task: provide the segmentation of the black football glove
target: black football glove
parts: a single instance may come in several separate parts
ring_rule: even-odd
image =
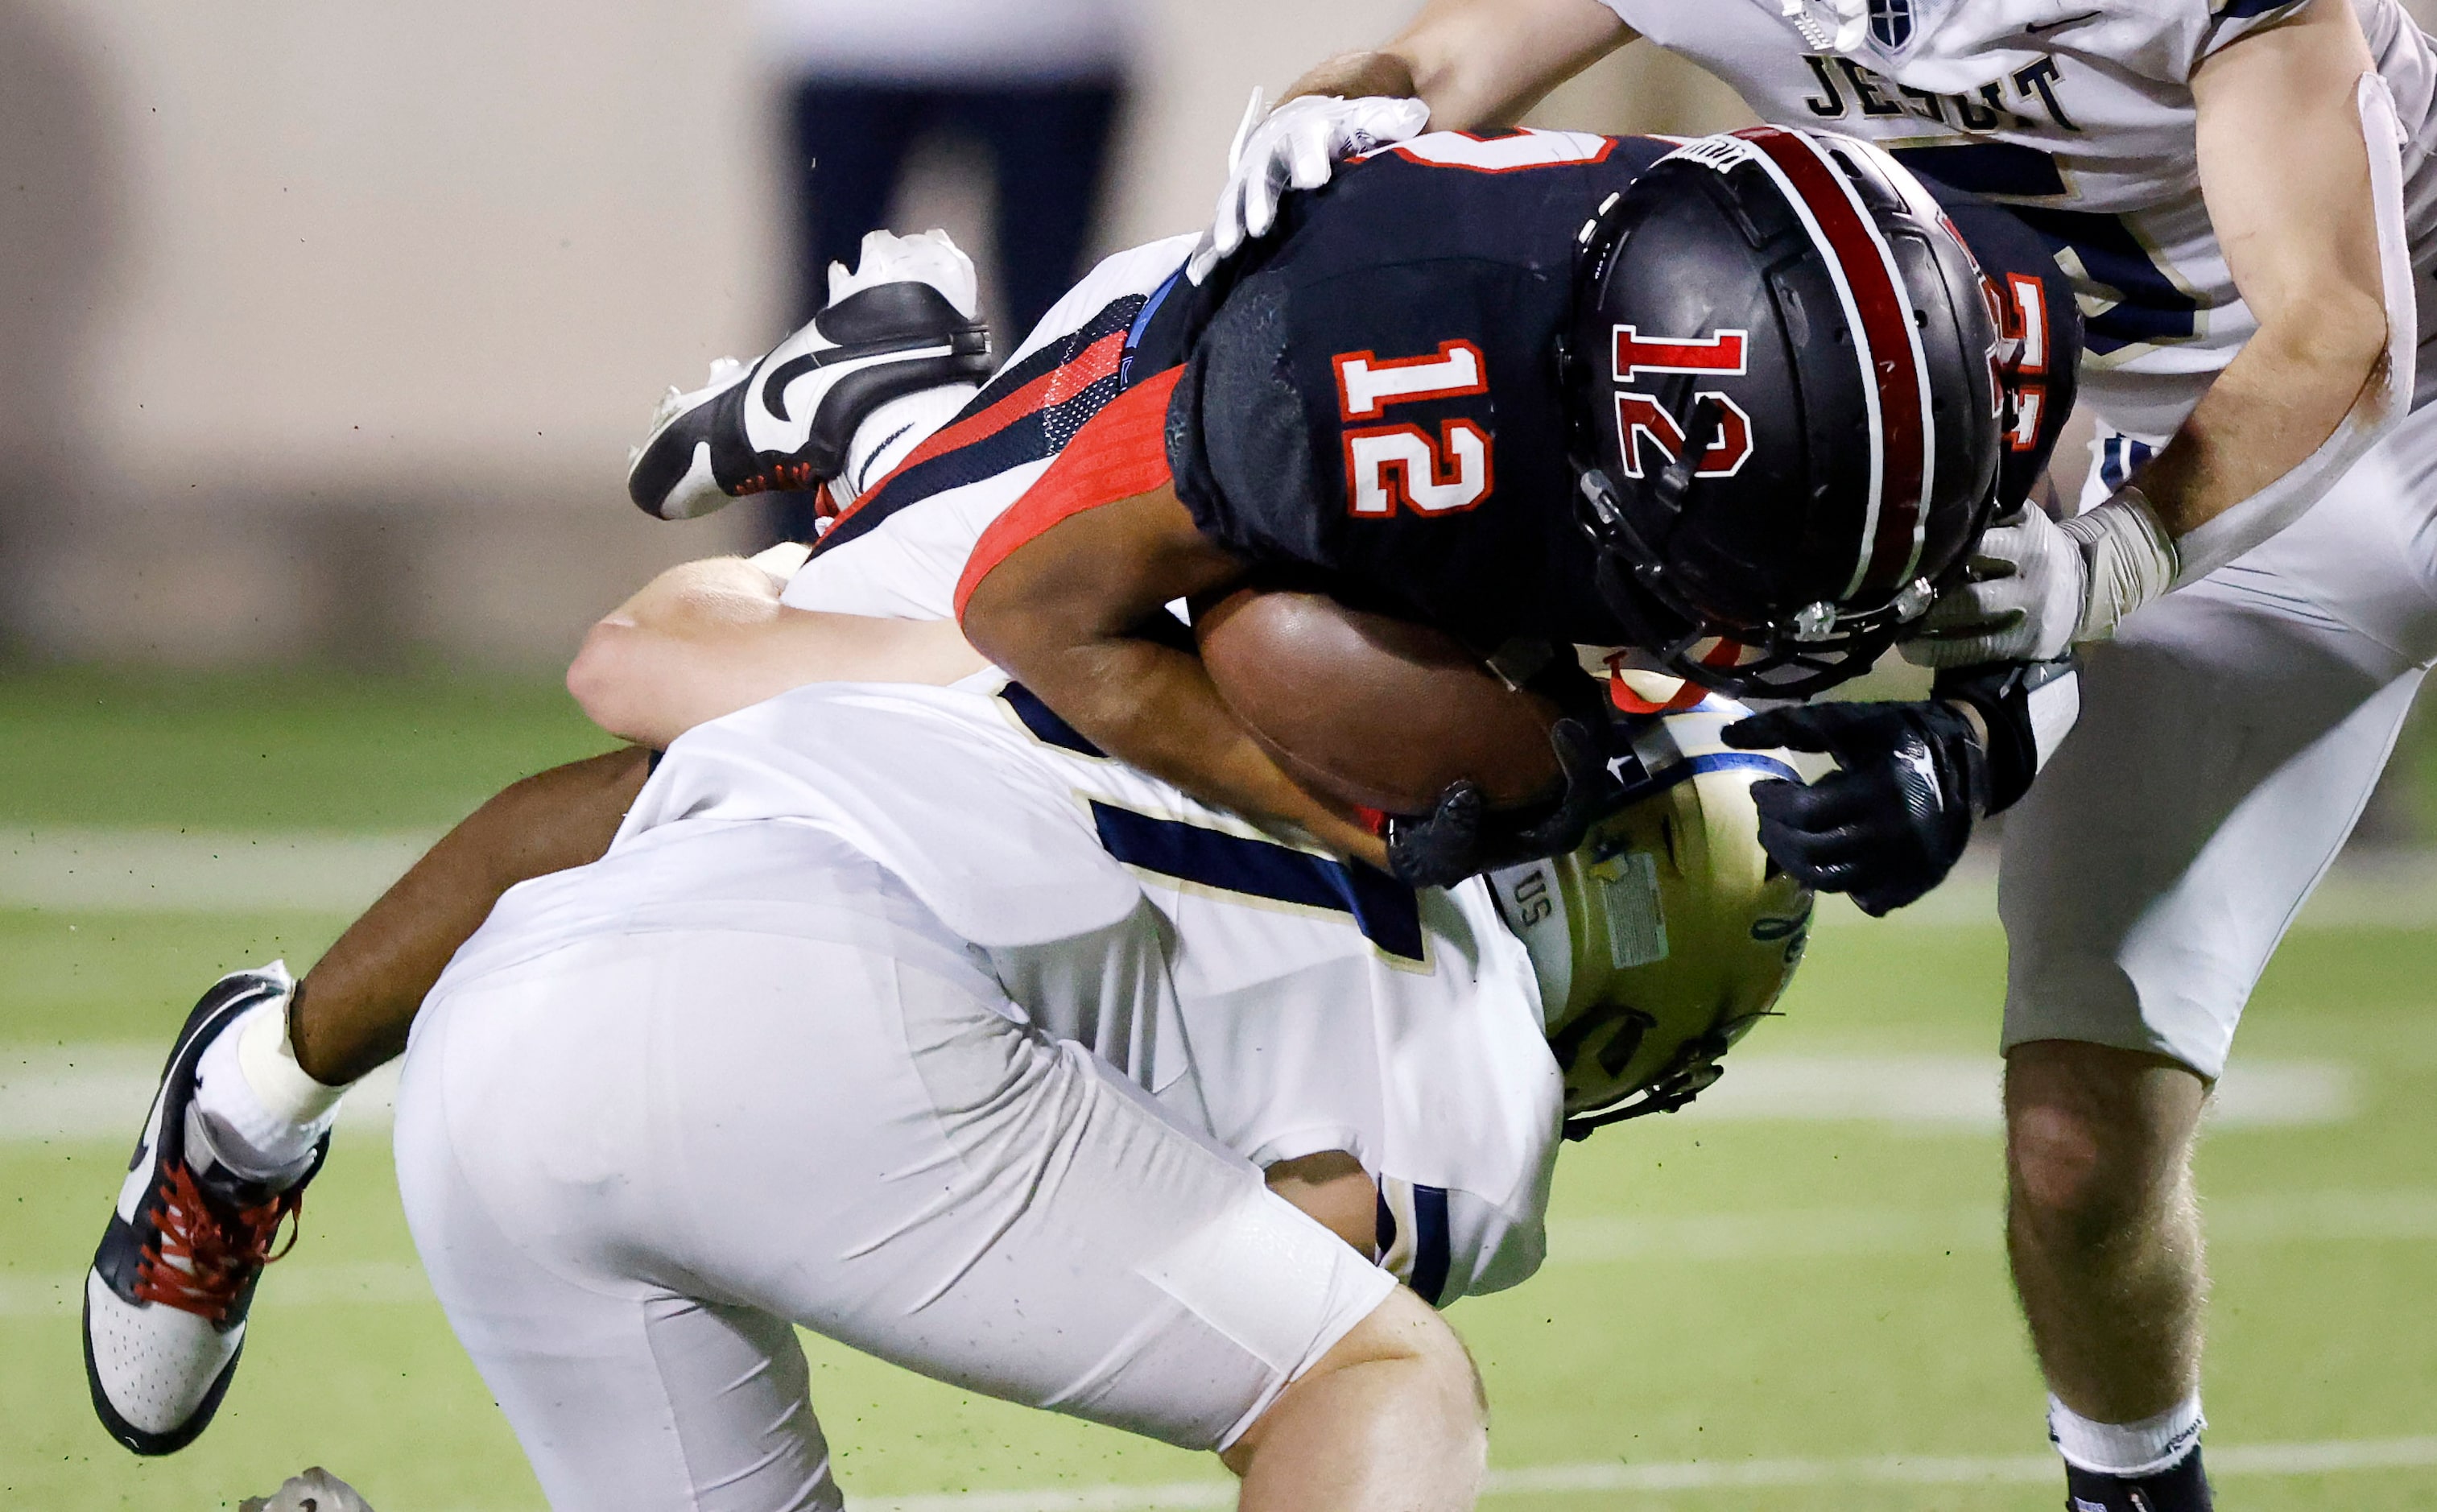
[[[1590,827],[1619,807],[1626,790],[1610,766],[1612,722],[1595,712],[1587,717],[1562,717],[1552,726],[1551,740],[1565,782],[1556,800],[1513,810],[1491,811],[1478,784],[1466,779],[1448,785],[1425,817],[1389,817],[1386,835],[1391,871],[1412,887],[1448,887],[1483,870],[1564,853],[1581,845]]]
[[[1988,760],[1965,715],[1944,702],[1826,702],[1787,708],[1740,720],[1721,732],[1726,745],[1744,749],[1780,747],[1832,755],[1841,768],[1807,784],[1771,779],[1752,785],[1762,847],[1797,880],[1818,890],[1848,893],[1866,913],[1879,917],[1919,899],[1943,880],[1964,849],[1975,818],[1988,810]]]

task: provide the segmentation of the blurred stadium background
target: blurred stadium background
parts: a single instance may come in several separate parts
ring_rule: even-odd
[[[509,779],[602,746],[554,685],[581,628],[657,565],[743,541],[745,512],[683,528],[646,521],[622,501],[623,454],[658,391],[784,329],[789,159],[749,14],[735,6],[170,6],[155,0],[0,0],[0,1497],[39,1507],[229,1505],[315,1462],[354,1481],[383,1512],[507,1512],[541,1504],[513,1443],[430,1299],[396,1210],[377,1095],[362,1099],[307,1207],[305,1243],[267,1286],[242,1380],[212,1433],[173,1460],[138,1463],[107,1442],[84,1404],[73,1298],[168,1033],[214,974],[281,954],[302,966],[434,834]],[[1452,1314],[1481,1355],[1495,1405],[1499,1507],[2051,1507],[2059,1494],[1999,1249],[1993,1043],[2004,952],[1983,860],[1894,923],[1828,908],[1795,994],[1701,1107],[1569,1150],[1545,1275]],[[2302,920],[2257,999],[2202,1158],[2217,1260],[2211,1451],[2229,1507],[2437,1506],[2437,747],[2417,730],[2340,873]],[[1210,1464],[951,1393],[815,1343],[815,1397],[857,1504],[935,1512],[1055,1512],[1226,1504]],[[1411,4],[1148,1],[1096,248],[1190,228],[1203,219],[1245,92],[1394,27]],[[1536,118],[1596,129],[1709,130],[1743,119],[1731,96],[1662,60],[1625,58],[1566,88]],[[970,142],[928,145],[891,220],[946,226],[989,264],[988,202]]]

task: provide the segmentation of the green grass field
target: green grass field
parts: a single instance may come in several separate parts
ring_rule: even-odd
[[[1986,1125],[1864,1118],[1706,1118],[1700,1113],[1611,1129],[1562,1157],[1550,1268],[1529,1284],[1450,1313],[1480,1357],[1494,1407],[1499,1508],[2054,1508],[2061,1488],[2043,1460],[2040,1388],[2015,1317],[1998,1243],[1999,1149]],[[2236,1060],[2308,1063],[2349,1076],[2349,1112],[2309,1122],[2227,1122],[2205,1145],[2203,1184],[2217,1224],[2210,1450],[2228,1508],[2405,1509],[2437,1502],[2437,934],[2314,925],[2292,938],[2255,1001]],[[266,1281],[243,1370],[217,1426],[196,1448],[164,1462],[137,1462],[104,1437],[86,1404],[72,1301],[141,1115],[140,1097],[61,1134],[26,1131],[0,1103],[0,1493],[11,1507],[226,1506],[314,1462],[351,1479],[382,1512],[500,1512],[541,1505],[513,1441],[420,1282],[379,1137],[343,1136],[307,1207],[303,1243]],[[602,745],[550,688],[53,674],[0,680],[0,835],[21,845],[55,832],[120,827],[391,833],[442,825],[510,777]],[[812,1340],[815,1398],[850,1496],[938,1510],[1214,1504],[1215,1464],[1113,1433],[969,1398]],[[19,893],[0,918],[0,1080],[37,1060],[132,1045],[153,1054],[217,972],[280,953],[301,966],[346,922],[341,910],[58,912]],[[1738,1053],[1773,1056],[1985,1056],[1994,1043],[2003,941],[1987,923],[1873,923],[1830,914],[1780,1022]],[[1073,1493],[1069,1497],[935,1500],[957,1492]],[[1116,1482],[1166,1488],[1134,1498],[1094,1491]]]

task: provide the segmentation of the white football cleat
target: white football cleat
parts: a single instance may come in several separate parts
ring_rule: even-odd
[[[654,415],[651,432],[630,457],[629,493],[639,508],[664,519],[696,519],[740,497],[767,491],[816,489],[841,474],[859,427],[885,404],[927,389],[980,382],[992,368],[987,331],[978,317],[977,280],[971,261],[942,231],[904,237],[876,231],[864,238],[856,270],[831,264],[828,306],[808,324],[749,366],[728,359],[714,364],[706,387],[685,394],[672,390]]]
[[[318,1465],[288,1479],[277,1492],[267,1498],[247,1498],[239,1503],[238,1512],[374,1512],[356,1489]]]
[[[83,1320],[85,1360],[94,1408],[111,1435],[138,1455],[169,1454],[190,1443],[210,1422],[234,1375],[256,1281],[282,1222],[301,1210],[301,1192],[327,1152],[325,1134],[302,1174],[278,1190],[237,1175],[219,1160],[196,1104],[197,1072],[206,1047],[242,1016],[262,1004],[284,1001],[294,986],[285,968],[275,965],[223,976],[198,1003],[175,1043],[122,1190],[86,1279]]]

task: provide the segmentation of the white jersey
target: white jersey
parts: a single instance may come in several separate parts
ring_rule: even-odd
[[[1762,118],[1843,132],[1882,142],[1912,167],[2015,209],[2044,238],[2077,286],[2088,326],[2080,395],[2110,429],[2148,439],[2168,435],[2256,326],[2236,292],[2200,193],[2190,79],[2199,62],[2237,37],[2331,0],[1872,0],[1867,26],[1840,53],[1835,8],[1822,1],[1739,0],[1603,0],[1628,26],[1728,82]],[[2432,331],[2427,273],[2437,264],[2436,59],[2396,0],[2353,0],[2409,141],[2403,150],[2406,221],[2423,301],[2423,338]],[[2437,363],[2421,364],[2421,401],[2437,386]]]
[[[495,936],[530,957],[581,933],[666,926],[670,912],[733,921],[737,909],[789,907],[787,831],[806,826],[836,835],[901,878],[1047,1032],[1089,1046],[1186,1123],[1259,1164],[1341,1148],[1359,1158],[1381,1188],[1383,1264],[1436,1303],[1517,1284],[1537,1269],[1564,1094],[1542,1031],[1539,988],[1526,948],[1501,922],[1484,884],[1421,892],[1263,831],[1096,753],[1022,690],[991,674],[952,690],[894,685],[815,684],[696,729],[674,743],[609,851],[611,859],[656,854],[653,906],[645,919],[593,888],[527,884],[501,905],[518,924]]]

